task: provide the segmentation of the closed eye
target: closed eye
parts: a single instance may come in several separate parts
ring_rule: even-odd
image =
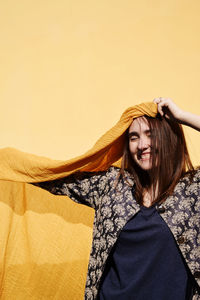
[[[130,141],[134,141],[138,139],[139,138],[139,134],[137,132],[133,131],[134,132],[130,132],[128,135]],[[152,133],[151,130],[145,130],[144,132],[147,137],[150,138],[152,137]]]
[[[128,135],[130,141],[133,141],[139,138],[139,135],[135,132],[130,132]]]
[[[138,139],[138,137],[136,136],[132,136],[128,139],[131,141],[134,141]]]
[[[152,134],[150,130],[148,133],[147,131],[147,137],[152,137]]]

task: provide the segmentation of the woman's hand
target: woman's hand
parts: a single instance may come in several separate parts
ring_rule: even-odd
[[[158,97],[160,98],[154,98],[153,102],[157,104],[158,108],[158,113],[159,111],[160,115],[169,119],[172,119],[178,122],[179,123],[189,126],[199,131],[200,131],[200,116],[194,114],[189,112],[187,112],[181,109],[169,98]]]
[[[163,116],[169,119],[174,119],[179,122],[180,122],[181,124],[184,113],[184,111],[177,106],[170,98],[166,98],[160,97],[154,99],[153,102],[157,104],[158,110],[158,111],[162,117]]]

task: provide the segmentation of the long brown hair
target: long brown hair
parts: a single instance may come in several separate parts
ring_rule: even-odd
[[[129,144],[128,129],[126,133],[126,139],[122,159],[120,174],[125,178],[125,170],[127,170],[133,175],[135,183],[135,196],[138,203],[142,206],[143,200],[143,195],[144,189],[152,188],[153,194],[153,204],[157,202],[163,202],[173,191],[175,186],[183,175],[187,172],[193,177],[194,169],[188,151],[184,134],[182,127],[178,122],[161,117],[158,115],[155,119],[147,116],[139,117],[144,119],[148,123],[151,134],[152,168],[150,173],[141,169],[135,162],[131,156],[129,149]]]

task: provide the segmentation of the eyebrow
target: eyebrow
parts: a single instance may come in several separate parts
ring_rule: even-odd
[[[134,131],[132,131],[128,133],[128,137],[130,138],[132,136],[138,136],[139,135],[138,132]],[[151,130],[149,129],[147,130],[145,130],[144,133],[147,134],[151,133]]]

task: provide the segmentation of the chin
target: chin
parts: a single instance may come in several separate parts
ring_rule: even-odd
[[[149,171],[153,168],[149,167],[140,167],[140,168],[145,171]]]
[[[146,171],[150,171],[152,168],[152,167],[151,163],[137,163],[137,164],[142,170]]]

